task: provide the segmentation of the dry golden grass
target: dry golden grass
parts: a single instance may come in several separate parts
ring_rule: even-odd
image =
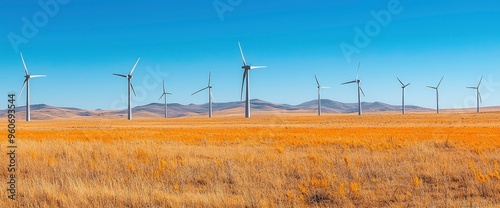
[[[20,167],[18,199],[13,203],[5,199],[0,200],[0,207],[236,207],[440,207],[500,207],[500,113],[477,114],[462,114],[368,115],[360,117],[354,115],[310,116],[261,116],[248,119],[229,117],[222,118],[140,119],[132,121],[104,119],[89,120],[77,119],[24,122],[18,122],[18,163]],[[0,178],[7,179],[7,173],[3,171]]]

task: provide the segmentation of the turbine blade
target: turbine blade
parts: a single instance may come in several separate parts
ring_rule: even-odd
[[[250,66],[250,70],[255,69],[263,68],[267,68],[267,66]]]
[[[359,61],[358,66],[356,77],[356,80],[358,80],[358,78],[360,67],[360,63]]]
[[[163,93],[166,93],[165,85],[165,81],[163,79]]]
[[[162,97],[166,95],[166,93],[163,93],[159,99],[157,100],[160,101]]]
[[[130,83],[130,86],[134,94],[135,97],[136,95],[136,93],[132,83]]]
[[[210,87],[211,81],[211,72],[209,72],[208,86],[209,87]]]
[[[206,89],[208,89],[208,87],[206,87],[204,88],[199,90],[191,94],[194,95]]]
[[[165,93],[168,95],[172,95],[172,93],[167,93],[169,92]]]
[[[127,78],[127,76],[126,75],[118,74],[113,74],[113,75]]]
[[[364,97],[365,95],[365,94],[362,88],[360,86],[359,88],[360,90],[363,95]]]
[[[400,82],[402,86],[404,86],[403,82],[397,77],[398,81]]]
[[[406,87],[410,85],[410,83],[409,83],[406,85],[403,86]]]
[[[26,84],[28,80],[28,78],[26,78],[23,83],[21,90],[18,96],[18,98],[21,96]]]
[[[427,86],[428,88],[437,89],[437,87]]]
[[[22,52],[20,52],[20,55],[22,60],[26,75],[29,75],[29,73],[26,65],[25,62]]]
[[[132,74],[134,71],[137,65],[140,60],[140,58],[139,56],[138,60],[137,60],[129,74],[129,75],[133,75]]]
[[[481,104],[482,102],[482,97],[480,92],[478,91],[477,91],[480,101]]]
[[[438,88],[440,85],[444,77],[445,76],[443,76],[438,84],[436,88]]]
[[[242,101],[243,88],[245,83],[245,79],[247,75],[248,71],[249,70],[245,70],[243,76],[242,84],[240,96],[240,101]]]
[[[316,82],[318,86],[318,87],[322,87],[321,86],[318,80],[316,75],[314,75],[315,77]]]
[[[466,87],[469,89],[477,89],[477,87]]]
[[[240,51],[242,58],[242,59],[244,66],[247,66],[243,51],[242,52],[242,48],[240,43],[238,40],[238,43]]]
[[[48,77],[46,75],[31,75],[30,78],[35,78]]]
[[[479,83],[477,87],[479,88],[482,82],[483,76],[482,76]]]
[[[215,98],[212,93],[211,91],[210,94],[210,95],[214,103],[215,101],[216,103]]]
[[[356,80],[348,82],[347,82],[340,84],[342,85],[354,83],[356,83]]]

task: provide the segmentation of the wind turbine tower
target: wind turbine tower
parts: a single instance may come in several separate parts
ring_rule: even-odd
[[[212,102],[213,96],[212,92],[211,79],[211,74],[209,71],[209,76],[208,83],[207,87],[204,88],[197,91],[191,94],[194,95],[198,93],[207,89],[208,89],[209,95],[209,118],[212,118]]]
[[[137,65],[140,60],[140,56],[131,70],[128,75],[118,74],[113,74],[113,75],[122,77],[127,78],[128,82],[128,120],[132,120],[132,116],[131,101],[131,89],[134,94],[135,97],[136,95],[136,93],[134,89],[131,81],[132,77],[132,75]]]
[[[437,106],[436,104],[437,108],[436,109],[438,114],[440,113],[439,106],[439,87],[444,77],[445,76],[443,76],[436,87],[431,86],[427,86],[428,88],[435,89],[436,91],[436,98]]]
[[[470,89],[474,89],[476,90],[477,106],[477,113],[481,112],[480,111],[480,104],[482,101],[481,95],[479,89],[483,78],[482,76],[477,86],[475,87],[466,87]]]
[[[250,99],[249,80],[249,71],[255,69],[261,68],[265,68],[268,66],[256,66],[248,65],[245,59],[242,48],[240,42],[238,42],[239,47],[240,51],[242,57],[243,65],[241,68],[244,70],[243,77],[240,99],[241,100],[242,100],[243,88],[245,85],[245,81],[246,83],[246,92],[245,111],[245,116],[246,118],[250,118]]]
[[[161,100],[162,97],[164,97],[164,106],[165,104],[164,112],[165,110],[164,114],[165,118],[168,118],[167,111],[167,96],[169,95],[173,95],[170,93],[166,92],[164,79],[163,81],[163,92],[161,96],[158,100],[158,101]]]
[[[358,89],[358,115],[361,116],[362,114],[361,97],[361,95],[362,93],[364,97],[365,95],[360,85],[360,81],[361,82],[358,78],[360,66],[360,62],[358,65],[358,68],[355,80],[348,82],[342,83],[342,85],[350,84],[353,83],[357,83]]]
[[[402,113],[404,116],[405,112],[405,88],[410,85],[410,83],[406,84],[405,84],[398,78],[397,78],[401,85],[402,91]]]
[[[320,92],[322,88],[323,89],[329,88],[331,87],[327,87],[321,86],[318,80],[316,75],[315,74],[315,79],[317,84],[318,92],[318,116],[321,116],[321,96]]]

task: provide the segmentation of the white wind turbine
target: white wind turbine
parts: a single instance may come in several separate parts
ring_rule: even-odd
[[[133,73],[137,65],[140,60],[140,56],[136,62],[128,75],[118,74],[114,74],[112,75],[123,77],[128,79],[128,120],[132,120],[132,116],[131,101],[131,90],[133,91],[134,95],[136,95],[135,91],[131,82],[132,76]]]
[[[209,95],[209,118],[212,118],[212,102],[213,96],[212,92],[211,79],[211,74],[209,71],[209,76],[208,83],[207,87],[204,88],[197,91],[191,94],[194,95],[198,93],[207,89],[208,89]]]
[[[436,106],[438,107],[436,108],[438,115],[440,111],[439,108],[439,90],[438,90],[441,83],[444,77],[445,76],[443,76],[436,87],[431,86],[427,86],[428,88],[435,89],[436,91],[436,100],[437,104]]]
[[[30,121],[30,91],[29,82],[31,78],[47,77],[45,76],[47,75],[30,75],[28,71],[27,67],[25,63],[24,58],[22,53],[20,53],[20,54],[23,64],[25,72],[25,79],[22,86],[21,90],[18,97],[20,97],[23,91],[25,86],[26,86],[26,121]]]
[[[242,84],[240,99],[241,100],[242,100],[243,88],[246,81],[246,93],[245,112],[245,116],[246,118],[250,118],[250,101],[249,82],[249,71],[253,69],[264,68],[268,67],[266,66],[255,66],[247,65],[241,46],[240,42],[238,42],[239,47],[243,62],[243,66],[240,68],[244,69],[243,79]]]
[[[317,84],[318,92],[318,116],[321,116],[321,96],[320,92],[322,88],[323,89],[329,88],[331,87],[327,87],[321,86],[318,80],[316,75],[315,74],[315,79]]]
[[[405,114],[405,88],[410,85],[410,83],[406,84],[405,84],[398,78],[397,78],[401,85],[402,91],[402,114]]]
[[[161,100],[162,97],[164,97],[165,110],[164,114],[166,119],[168,117],[167,114],[167,97],[168,95],[172,95],[172,93],[166,92],[164,79],[163,81],[163,93],[159,99],[158,100],[158,101]]]
[[[361,95],[362,93],[364,97],[365,95],[360,85],[360,81],[361,82],[358,78],[359,73],[360,63],[358,65],[358,68],[355,80],[348,82],[342,83],[342,85],[354,83],[357,83],[358,89],[358,115],[362,115],[361,99]]]
[[[483,78],[482,76],[481,78],[477,86],[478,87],[466,87],[470,89],[474,89],[476,90],[477,104],[477,113],[481,112],[480,111],[480,104],[482,101],[481,95],[479,89],[480,86]]]

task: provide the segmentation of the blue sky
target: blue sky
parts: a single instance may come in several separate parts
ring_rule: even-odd
[[[248,63],[259,65],[268,65],[268,69],[258,69],[250,72],[251,97],[278,103],[298,104],[316,98],[315,73],[323,85],[333,88],[322,91],[322,98],[351,103],[357,102],[355,85],[340,86],[342,82],[350,81],[355,78],[357,63],[361,62],[360,78],[366,96],[363,101],[372,102],[376,101],[400,105],[401,89],[395,77],[411,83],[407,90],[407,104],[435,108],[435,92],[424,86],[437,84],[441,76],[445,76],[440,91],[441,106],[445,108],[474,107],[475,92],[464,87],[475,85],[484,75],[482,91],[484,106],[500,106],[500,2],[491,0],[466,1],[420,0],[346,1],[314,0],[309,2],[292,0],[284,1],[243,0],[172,1],[146,0],[142,1],[52,0],[31,1],[3,0],[0,4],[0,16],[2,20],[0,31],[0,62],[2,66],[0,77],[0,93],[19,92],[23,81],[24,72],[18,51],[22,51],[31,74],[47,74],[48,78],[32,79],[31,84],[32,104],[42,103],[57,106],[76,107],[86,109],[123,109],[126,104],[126,80],[111,74],[116,73],[128,73],[139,56],[141,59],[134,74],[133,83],[139,95],[132,100],[134,106],[156,102],[161,94],[161,80],[165,78],[167,90],[174,94],[168,101],[182,104],[207,103],[208,97],[205,92],[191,97],[191,93],[206,86],[209,71],[212,72],[213,91],[216,102],[239,101],[242,74],[241,63],[237,41],[241,41]],[[356,46],[357,28],[367,35],[369,43]],[[342,43],[356,47],[358,51],[347,58],[341,47]],[[380,23],[373,14],[390,14],[391,20]],[[35,26],[37,32],[22,32],[27,23]],[[218,13],[214,3],[228,10]],[[22,43],[13,41],[13,37],[24,38]],[[43,4],[53,5],[45,11]],[[22,106],[25,101],[24,95],[19,101]]]

